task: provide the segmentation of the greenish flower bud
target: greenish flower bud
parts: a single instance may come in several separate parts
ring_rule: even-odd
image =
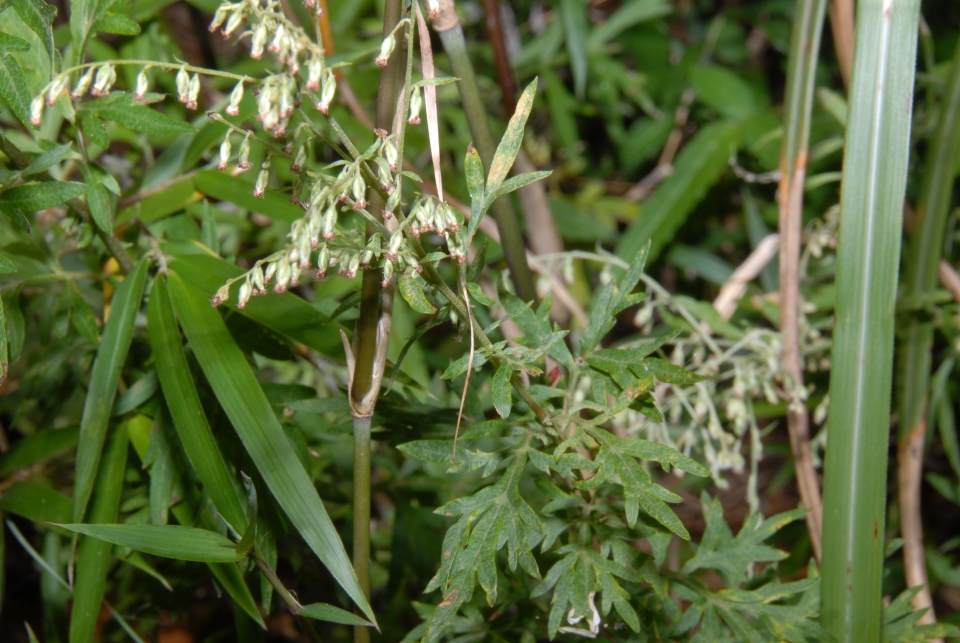
[[[325,212],[322,220],[321,233],[324,239],[329,240],[333,240],[336,235],[336,227],[338,215],[335,203],[331,203]]]
[[[178,97],[179,102],[183,103],[187,103],[189,99],[190,81],[190,75],[182,66],[175,77]]]
[[[147,70],[150,68],[146,67],[140,71],[137,77],[136,83],[136,87],[134,95],[135,99],[139,101],[144,99],[145,95],[149,89],[149,80]]]
[[[250,152],[250,136],[249,132],[244,138],[241,144],[239,152],[237,167],[242,170],[250,169],[251,165],[249,158]]]
[[[391,260],[387,260],[383,266],[381,286],[385,288],[390,285],[391,279],[395,269],[395,265]]]
[[[420,87],[416,87],[412,90],[410,102],[410,115],[407,122],[412,125],[417,125],[421,123],[420,114],[422,107],[422,91]]]
[[[210,300],[213,307],[215,307],[229,300],[230,295],[229,290],[229,285],[222,285],[218,290],[214,297]]]
[[[226,170],[231,154],[232,147],[230,141],[230,132],[229,129],[219,149],[219,159],[218,170]]]
[[[230,11],[230,6],[226,3],[220,5],[215,12],[213,19],[209,26],[209,30],[211,33],[217,30],[226,20]]]
[[[257,25],[253,32],[250,56],[254,59],[261,59],[268,36],[268,22],[264,20]]]
[[[386,67],[390,57],[395,47],[396,42],[392,32],[382,43],[380,52],[375,61],[378,66],[382,68]]]
[[[316,109],[325,115],[329,115],[329,107],[335,95],[337,86],[335,74],[328,68],[323,71],[324,78],[322,84],[322,89],[320,101],[315,105]]]
[[[78,81],[77,84],[71,94],[72,98],[79,98],[83,96],[91,86],[94,76],[95,68],[92,67],[87,69]]]
[[[230,16],[222,32],[225,37],[229,37],[243,22],[245,18],[244,9],[241,7],[235,10]]]
[[[308,64],[308,76],[306,84],[306,89],[312,91],[319,91],[323,69],[323,63],[319,57],[312,57]]]
[[[306,144],[301,144],[297,150],[292,164],[290,168],[292,172],[297,173],[304,169],[307,161],[307,148]]]
[[[318,271],[316,277],[318,279],[323,279],[327,276],[327,271],[330,261],[330,253],[325,244],[320,250],[317,261]]]
[[[276,272],[277,281],[273,289],[275,293],[285,293],[292,277],[291,267],[284,257],[278,261],[277,274]]]
[[[278,267],[277,262],[272,262],[267,264],[267,266],[264,272],[264,283],[268,285],[276,273]]]
[[[194,74],[190,79],[188,86],[188,91],[187,95],[186,108],[196,110],[198,107],[198,99],[201,86],[199,74]]]
[[[239,291],[237,308],[244,309],[252,294],[252,287],[250,281],[248,280],[241,285]]]
[[[116,80],[116,72],[112,64],[107,64],[98,68],[92,94],[99,97],[107,95]]]
[[[354,176],[351,186],[351,192],[357,208],[362,209],[366,207],[367,203],[365,199],[366,189],[366,184],[361,174],[358,170]]]
[[[38,128],[41,125],[44,107],[44,96],[41,94],[33,99],[30,106],[30,124]]]
[[[226,109],[226,113],[231,116],[235,116],[239,115],[239,108],[244,92],[243,81],[239,81],[231,93],[229,104]]]

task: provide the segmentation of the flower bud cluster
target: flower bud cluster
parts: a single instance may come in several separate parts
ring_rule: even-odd
[[[446,240],[450,259],[462,265],[466,259],[466,253],[465,242],[459,233],[463,225],[462,215],[445,201],[440,201],[434,197],[426,197],[417,202],[412,208],[409,216],[410,226],[410,234],[418,238],[421,234],[434,232]]]
[[[113,64],[106,63],[104,64],[87,68],[72,90],[68,91],[68,86],[70,82],[70,74],[63,74],[58,76],[44,87],[39,94],[32,101],[30,107],[30,123],[34,126],[40,126],[45,105],[52,106],[61,95],[69,94],[73,98],[80,98],[90,90],[91,94],[97,97],[107,96],[116,82],[117,75]]]
[[[179,102],[185,104],[188,109],[196,110],[198,107],[198,100],[200,89],[200,77],[196,72],[191,76],[183,66],[176,75],[176,85]]]
[[[271,131],[274,137],[280,137],[285,136],[294,111],[299,104],[297,98],[299,90],[297,82],[293,76],[286,74],[275,74],[267,77],[257,92],[257,120],[261,121],[265,130]]]

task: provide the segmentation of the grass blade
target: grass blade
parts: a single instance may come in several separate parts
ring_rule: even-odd
[[[200,562],[236,562],[245,556],[236,552],[234,543],[217,532],[185,526],[137,524],[130,525],[122,524],[65,524],[60,526],[67,530],[86,535],[99,540],[161,557]]]
[[[373,623],[377,621],[361,589],[342,543],[310,478],[300,462],[244,356],[230,334],[218,312],[212,308],[203,293],[190,286],[175,272],[170,273],[169,282],[174,308],[189,342],[211,386],[268,486],[298,531],[340,584]]]
[[[73,520],[82,522],[94,486],[109,419],[111,415],[119,377],[131,343],[135,319],[139,310],[147,274],[148,261],[144,258],[136,267],[132,273],[127,276],[114,295],[111,306],[111,313],[105,326],[101,343],[92,369],[91,378],[81,423],[79,444],[76,461],[76,475]]]
[[[247,521],[239,494],[209,426],[184,354],[179,330],[176,323],[165,276],[159,275],[154,281],[148,306],[148,330],[162,389],[179,436],[188,457],[217,510],[238,533],[244,533]]]
[[[879,641],[887,450],[893,358],[894,312],[903,207],[910,134],[919,1],[861,0],[858,12],[854,79],[846,137],[837,268],[836,325],[830,383],[830,440],[825,471],[822,615],[823,626],[837,641]]]
[[[93,639],[105,589],[106,578],[111,562],[112,544],[85,536],[80,542],[74,586],[74,599],[70,623],[70,643],[90,643]],[[103,454],[103,462],[99,469],[88,521],[92,524],[107,524],[116,522],[123,482],[129,439],[125,423],[115,430]]]

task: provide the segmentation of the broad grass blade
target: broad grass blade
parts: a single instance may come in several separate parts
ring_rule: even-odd
[[[80,541],[74,585],[74,600],[71,614],[69,643],[88,643],[92,642],[99,615],[105,587],[107,573],[111,563],[112,544],[84,536]],[[126,425],[120,425],[114,432],[104,452],[102,465],[99,469],[89,515],[89,524],[104,524],[116,522],[123,483],[129,441]]]
[[[279,422],[246,360],[217,311],[211,307],[204,294],[186,283],[177,272],[171,272],[169,279],[170,291],[175,311],[190,344],[210,384],[266,483],[294,526],[344,589],[372,622],[376,623],[375,617],[361,589],[341,541],[311,480]]]
[[[244,554],[238,554],[235,550],[235,543],[217,532],[190,527],[173,525],[125,524],[64,524],[59,527],[103,541],[157,556],[182,560],[202,562],[235,562],[243,558]]]
[[[139,310],[147,274],[148,261],[144,259],[139,262],[132,273],[127,276],[114,295],[111,306],[111,313],[104,329],[102,340],[95,359],[81,423],[79,445],[77,454],[73,519],[78,522],[83,520],[97,474],[102,449],[121,371],[131,343],[135,320]]]
[[[826,630],[840,642],[879,641],[880,634],[881,590],[885,521],[886,471],[894,338],[894,312],[911,123],[919,0],[862,0],[858,7],[855,64],[846,139],[837,266],[836,329],[834,337],[829,409],[830,442],[825,461],[822,622]]]
[[[158,275],[153,284],[148,305],[148,330],[162,389],[179,436],[189,459],[216,509],[238,533],[244,533],[247,521],[239,494],[209,426],[184,354],[179,329],[176,323],[165,275]]]

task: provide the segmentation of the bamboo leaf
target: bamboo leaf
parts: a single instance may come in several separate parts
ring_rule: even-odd
[[[21,481],[6,490],[0,500],[0,510],[27,518],[41,525],[48,522],[61,522],[69,520],[72,512],[72,501],[65,495],[51,488],[29,481]]]
[[[217,510],[237,533],[244,533],[247,522],[241,499],[208,423],[185,357],[169,294],[166,278],[161,274],[154,280],[148,306],[148,332],[162,389],[186,454]]]
[[[234,562],[243,558],[245,554],[238,554],[235,550],[235,544],[227,538],[216,532],[197,528],[173,525],[121,524],[62,524],[62,528],[103,541],[161,557],[200,562]]]
[[[559,11],[565,34],[566,51],[569,55],[576,96],[580,100],[584,99],[587,81],[588,63],[586,52],[587,31],[589,23],[584,0],[560,0]]]
[[[400,292],[404,299],[411,307],[415,311],[425,314],[432,314],[437,311],[436,307],[428,300],[416,278],[409,275],[405,275],[399,279],[398,285]]]
[[[107,573],[111,564],[110,552],[113,547],[108,543],[93,538],[85,537],[80,539],[74,584],[74,599],[70,622],[70,643],[91,643],[96,628],[103,598]],[[129,442],[126,426],[121,424],[113,433],[105,451],[102,465],[97,472],[96,485],[88,521],[93,524],[115,523],[117,517]],[[76,502],[74,508],[76,516]]]
[[[304,616],[318,620],[323,621],[348,625],[365,626],[371,626],[372,624],[364,619],[338,607],[322,603],[314,603],[302,607],[297,613],[298,616]]]
[[[339,583],[372,622],[376,623],[375,616],[362,592],[342,543],[310,478],[304,468],[245,359],[216,310],[210,307],[205,295],[189,285],[176,273],[170,273],[169,280],[171,297],[179,321],[210,384],[263,478],[291,522]]]
[[[900,255],[903,204],[909,148],[919,1],[862,0],[858,5],[856,47],[843,168],[840,235],[837,254],[836,328],[834,333],[829,412],[830,446],[825,468],[822,615],[824,628],[840,641],[879,640],[886,470],[894,337],[894,306],[897,287],[898,262],[890,260]]]
[[[139,310],[147,274],[148,259],[139,262],[133,272],[127,276],[114,295],[109,318],[104,328],[103,336],[94,361],[80,428],[80,442],[77,455],[73,520],[82,520],[92,492],[102,449],[121,371],[131,344],[134,324]]]
[[[718,121],[702,127],[677,156],[673,172],[644,204],[643,214],[630,225],[617,243],[616,254],[629,262],[648,239],[652,241],[650,260],[654,259],[710,188],[715,184],[727,167],[730,152],[740,135],[740,126],[728,121]]]

